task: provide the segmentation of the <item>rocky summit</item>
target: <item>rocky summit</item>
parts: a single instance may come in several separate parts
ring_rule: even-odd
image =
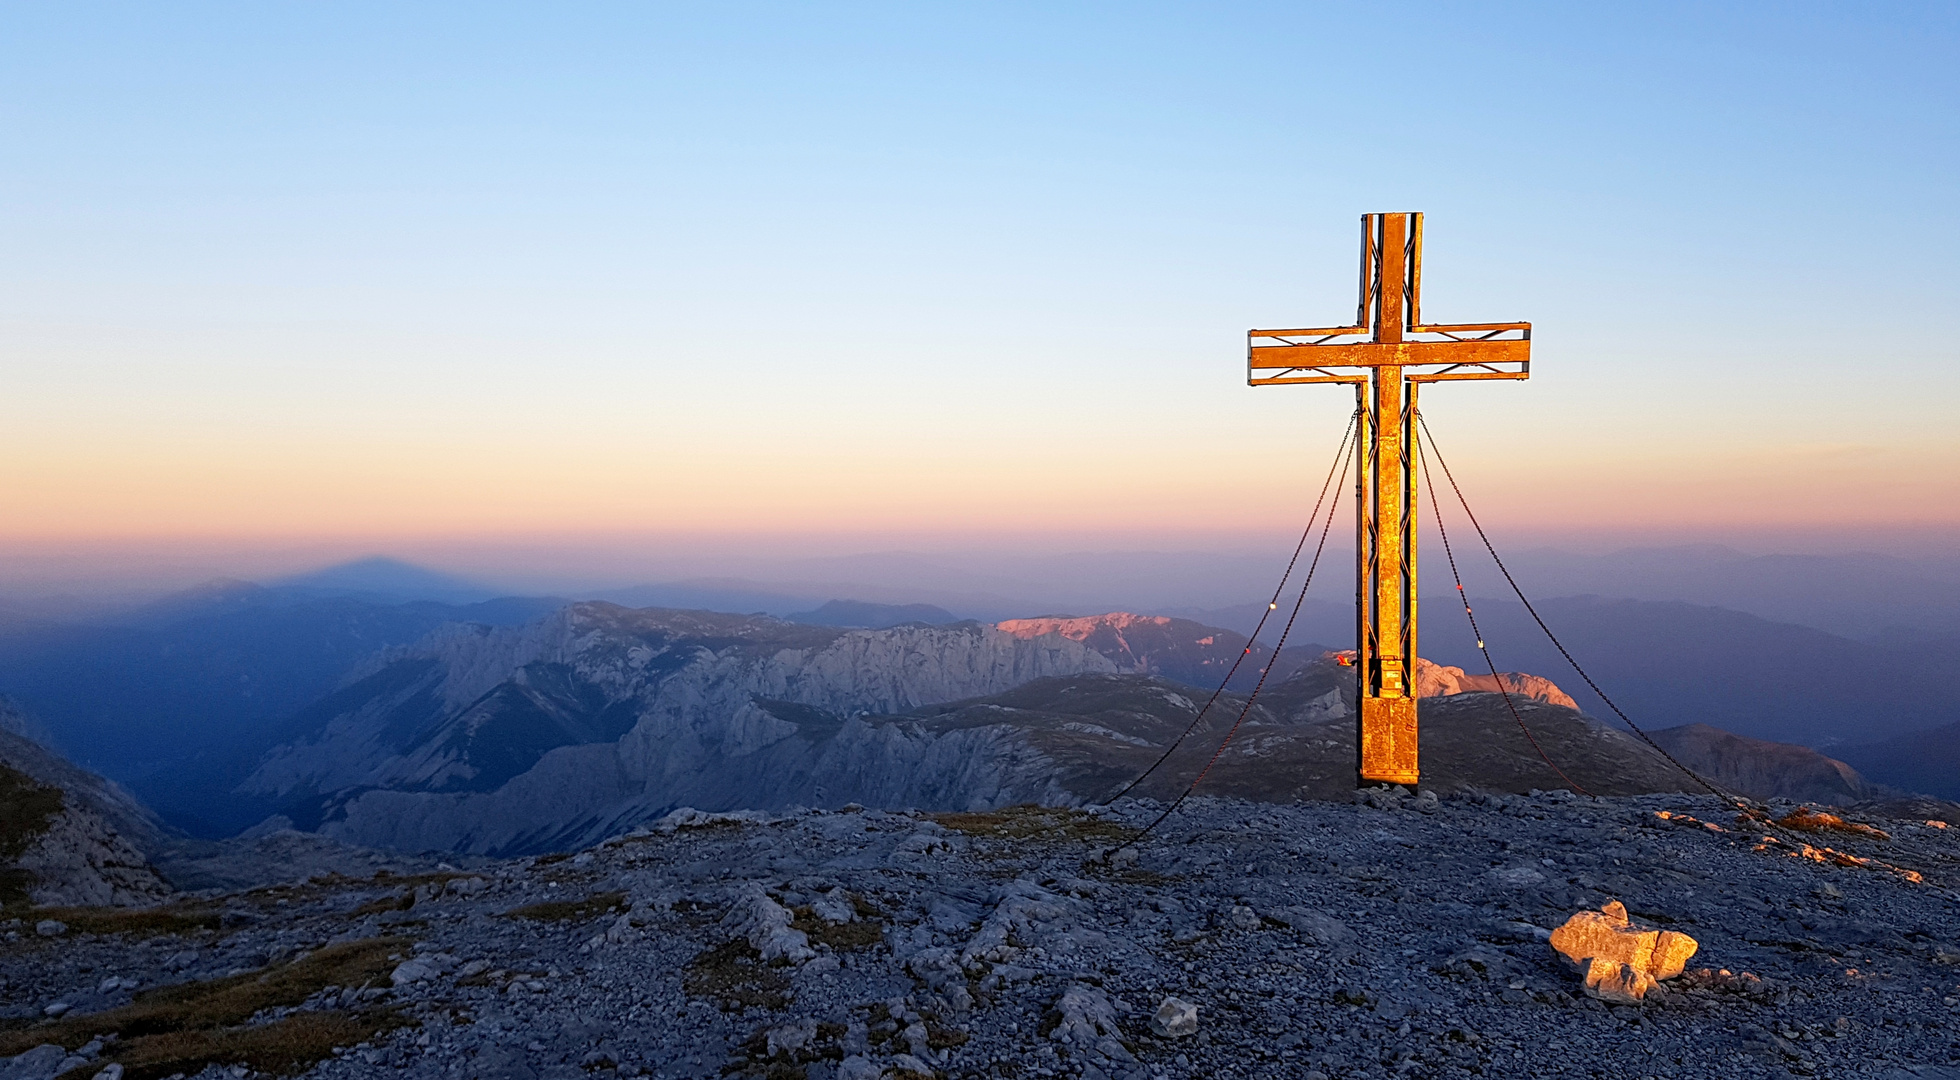
[[[1161,805],[1127,800],[1107,810],[1021,808],[929,814],[860,810],[717,814],[686,809],[576,853],[474,862],[364,877],[332,873],[236,893],[204,892],[151,908],[37,908],[0,926],[0,1078],[410,1077],[473,1080],[637,1076],[793,1080],[1073,1077],[1083,1080],[1238,1077],[1943,1077],[1960,1057],[1960,914],[1954,906],[1960,830],[1932,820],[1858,821],[1789,805],[1743,806],[1709,796],[1415,795],[1381,788],[1354,802],[1279,805],[1194,799],[1139,842]],[[1604,911],[1696,942],[1690,966],[1626,1006],[1598,1001],[1547,939],[1579,911]]]

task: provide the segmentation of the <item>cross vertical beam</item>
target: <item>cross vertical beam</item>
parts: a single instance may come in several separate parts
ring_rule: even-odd
[[[1416,387],[1405,384],[1401,364],[1373,367],[1368,385],[1356,387],[1367,440],[1358,448],[1366,464],[1356,493],[1358,532],[1357,645],[1359,778],[1364,782],[1415,784],[1418,778],[1416,695],[1416,509],[1412,411]],[[1410,241],[1409,214],[1372,215],[1370,245],[1376,253],[1370,285],[1375,298],[1375,342],[1399,344],[1404,338]]]
[[[1419,778],[1417,683],[1417,465],[1415,413],[1418,387],[1424,382],[1528,378],[1530,323],[1426,325],[1420,319],[1422,215],[1416,212],[1363,215],[1360,302],[1354,326],[1249,332],[1248,380],[1251,385],[1350,383],[1357,393],[1356,459],[1358,783],[1415,784]]]

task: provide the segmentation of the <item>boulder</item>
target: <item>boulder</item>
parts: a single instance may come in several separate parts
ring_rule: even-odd
[[[1583,976],[1586,995],[1614,1004],[1638,1004],[1660,981],[1680,975],[1699,944],[1686,934],[1642,928],[1631,925],[1625,906],[1616,900],[1606,903],[1600,911],[1580,911],[1550,935],[1549,944],[1568,965]]]
[[[1051,1037],[1057,1041],[1092,1047],[1102,1038],[1120,1036],[1116,1005],[1104,990],[1091,985],[1079,982],[1072,985],[1056,1002],[1055,1009],[1058,1019]]]
[[[1153,1032],[1162,1037],[1176,1038],[1196,1034],[1198,1026],[1198,1006],[1173,996],[1166,997],[1153,1015],[1150,1023]]]
[[[795,914],[772,900],[761,885],[752,883],[740,893],[729,911],[722,920],[722,924],[748,940],[761,954],[764,961],[783,959],[799,965],[817,955],[809,944],[807,934],[790,927]]]
[[[0,1058],[0,1077],[5,1077],[9,1080],[32,1078],[36,1080],[54,1076],[59,1065],[68,1055],[61,1045],[47,1043],[35,1047],[21,1054],[8,1058]]]
[[[1324,946],[1342,945],[1351,942],[1354,937],[1353,932],[1343,923],[1329,915],[1301,906],[1292,906],[1278,910],[1274,916],[1297,932]]]

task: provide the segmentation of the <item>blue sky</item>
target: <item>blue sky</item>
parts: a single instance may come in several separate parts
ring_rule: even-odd
[[[1761,535],[1760,546],[1871,523],[1948,543],[1960,521],[1957,348],[1937,329],[1954,316],[1958,10],[1949,5],[5,5],[0,15],[0,495],[14,508],[0,545],[221,541],[377,547],[405,538],[827,536],[843,548],[982,536],[1071,537],[1070,543],[1224,543],[1288,530],[1349,405],[1335,388],[1246,388],[1243,331],[1341,320],[1352,311],[1356,217],[1371,210],[1423,210],[1429,217],[1425,311],[1436,320],[1535,322],[1532,381],[1437,388],[1428,409],[1505,524],[1538,534]]]

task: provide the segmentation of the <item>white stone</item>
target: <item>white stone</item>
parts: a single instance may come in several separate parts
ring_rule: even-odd
[[[1178,1038],[1195,1034],[1198,1029],[1198,1006],[1173,996],[1165,998],[1151,1019],[1152,1031],[1162,1037]]]
[[[838,924],[850,923],[856,921],[857,915],[855,907],[848,892],[840,886],[832,889],[811,903],[812,912],[827,922]]]
[[[772,1057],[779,1052],[792,1052],[800,1050],[807,1046],[815,1039],[818,1025],[814,1019],[808,1019],[799,1022],[772,1027],[765,1032],[767,1054]]]

